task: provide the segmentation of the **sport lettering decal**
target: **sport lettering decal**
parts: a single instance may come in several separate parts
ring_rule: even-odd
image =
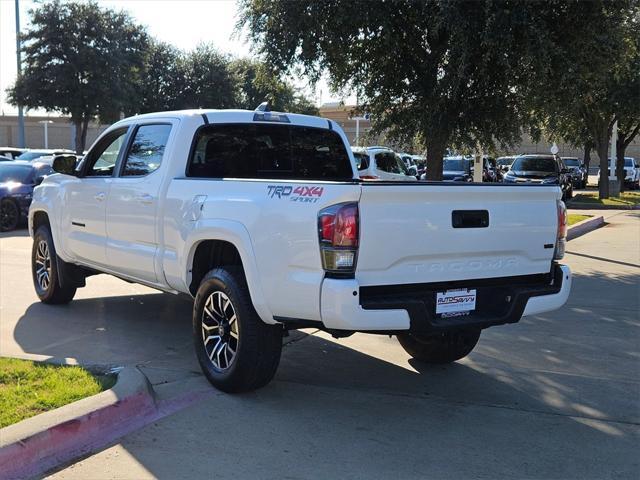
[[[313,186],[292,186],[271,185],[267,186],[268,190],[267,195],[270,198],[285,199],[289,199],[290,201],[302,203],[316,203],[323,193],[324,189],[323,187]]]

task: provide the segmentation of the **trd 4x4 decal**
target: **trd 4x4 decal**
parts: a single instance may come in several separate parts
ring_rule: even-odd
[[[323,187],[313,186],[293,186],[269,185],[267,195],[270,198],[279,198],[277,199],[287,198],[291,201],[305,203],[316,203],[323,193]]]

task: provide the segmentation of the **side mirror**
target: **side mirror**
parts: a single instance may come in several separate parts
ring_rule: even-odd
[[[67,175],[77,176],[76,165],[76,157],[72,155],[59,155],[54,158],[52,164],[52,168],[55,172]]]

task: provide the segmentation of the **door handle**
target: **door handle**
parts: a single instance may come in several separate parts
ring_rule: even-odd
[[[148,205],[152,203],[154,199],[154,197],[148,194],[143,194],[136,196],[136,198],[139,202],[143,204]]]
[[[103,201],[106,197],[106,196],[105,192],[100,192],[94,196],[95,200],[99,201],[99,202]]]

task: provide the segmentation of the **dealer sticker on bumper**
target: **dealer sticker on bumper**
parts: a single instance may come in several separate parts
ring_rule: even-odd
[[[448,290],[444,292],[438,292],[436,300],[436,314],[444,314],[471,311],[475,309],[476,301],[476,289],[457,289],[455,290]]]

